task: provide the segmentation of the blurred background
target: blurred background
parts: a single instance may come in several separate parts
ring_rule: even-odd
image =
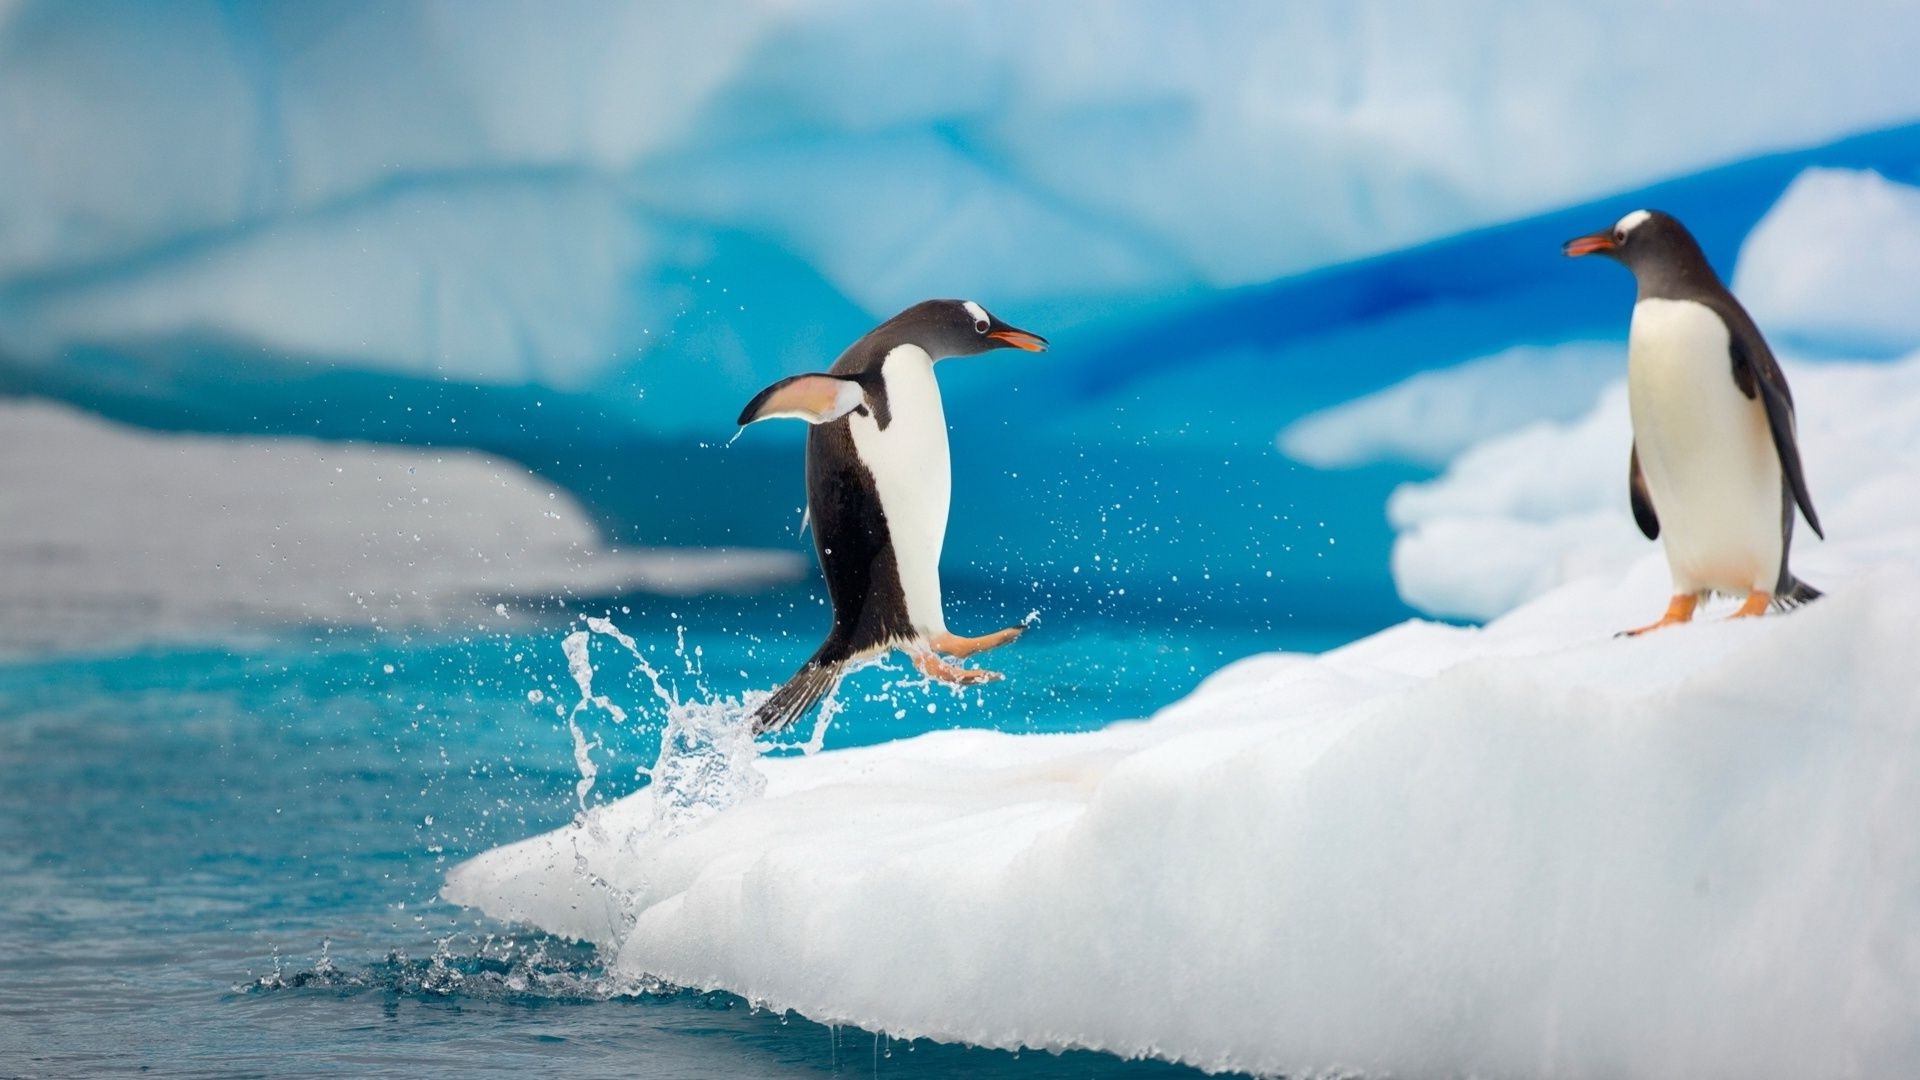
[[[802,514],[801,425],[732,426],[741,403],[774,378],[822,367],[875,323],[923,297],[967,297],[1054,342],[1045,355],[999,353],[940,365],[954,452],[954,507],[943,569],[952,624],[970,634],[1038,613],[1038,629],[992,662],[1009,681],[957,699],[882,669],[855,678],[827,746],[962,724],[1059,731],[1148,714],[1230,659],[1267,649],[1323,650],[1417,613],[1472,620],[1499,610],[1481,597],[1423,596],[1397,569],[1389,496],[1493,434],[1583,416],[1623,370],[1629,276],[1560,259],[1559,242],[1650,204],[1686,220],[1777,343],[1805,355],[1893,356],[1920,345],[1920,306],[1861,302],[1841,281],[1808,299],[1806,260],[1915,269],[1883,222],[1920,220],[1920,78],[1908,5],[1527,4],[71,3],[0,0],[0,881],[1,1053],[46,1071],[203,1060],[171,1033],[189,1015],[210,1055],[244,1063],[264,1036],[292,1055],[358,1048],[366,993],[426,1009],[405,1061],[454,1066],[471,1032],[440,999],[495,1009],[497,1063],[548,1024],[607,1024],[604,1013],[515,1012],[517,999],[632,997],[590,982],[593,960],[478,929],[434,898],[446,862],[640,787],[659,733],[649,685],[605,634],[591,638],[597,683],[630,713],[587,707],[559,647],[583,616],[611,616],[686,699],[771,689],[814,648],[828,621]],[[1542,573],[1640,544],[1629,532],[1542,545]],[[109,1050],[90,1041],[103,1012],[145,1033]],[[826,1035],[766,1065],[819,1066]],[[600,779],[577,800],[576,735]],[[124,984],[74,1011],[44,1005]]]

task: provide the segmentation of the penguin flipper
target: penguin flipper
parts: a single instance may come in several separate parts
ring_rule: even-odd
[[[1636,522],[1643,534],[1649,539],[1658,539],[1660,531],[1660,525],[1637,456],[1637,444],[1630,452],[1630,466],[1629,485],[1631,509]]]
[[[1750,398],[1758,396],[1764,406],[1778,457],[1794,499],[1815,534],[1824,540],[1824,534],[1810,497],[1797,444],[1794,408],[1784,375],[1763,340],[1755,347],[1738,331],[1731,334],[1730,345],[1734,377],[1737,386]]]
[[[856,379],[822,373],[808,373],[779,380],[759,392],[743,409],[736,422],[742,426],[771,418],[791,418],[804,420],[810,424],[822,424],[836,420],[866,405],[866,396],[862,384]]]

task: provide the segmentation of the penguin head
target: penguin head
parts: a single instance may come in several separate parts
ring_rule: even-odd
[[[895,316],[886,326],[904,340],[919,346],[935,359],[974,355],[995,349],[1011,347],[1034,352],[1044,351],[1048,344],[1044,338],[1004,323],[972,300],[940,299],[924,301]]]
[[[1640,209],[1625,215],[1610,228],[1569,240],[1563,246],[1563,254],[1569,257],[1599,254],[1615,259],[1638,274],[1648,270],[1663,270],[1691,264],[1696,260],[1704,264],[1704,257],[1697,243],[1685,227],[1670,214],[1658,210]]]

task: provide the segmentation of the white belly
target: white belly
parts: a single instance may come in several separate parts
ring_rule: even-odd
[[[850,429],[858,454],[872,474],[887,521],[910,623],[924,636],[945,632],[939,580],[939,566],[950,505],[951,473],[947,427],[932,360],[925,351],[913,346],[899,346],[888,355],[882,366],[891,422],[883,431],[871,415],[850,416]]]
[[[1773,591],[1782,559],[1782,474],[1762,402],[1744,396],[1733,380],[1727,329],[1710,309],[1689,301],[1647,299],[1636,304],[1629,340],[1629,403],[1640,464],[1658,519],[1676,593],[1711,591],[1740,595],[1750,590]]]

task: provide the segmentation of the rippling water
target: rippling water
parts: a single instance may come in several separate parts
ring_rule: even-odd
[[[240,644],[8,662],[0,667],[0,1075],[92,1075],[148,1069],[162,1074],[389,1073],[469,1075],[542,1069],[573,1076],[859,1075],[1150,1076],[1179,1070],[1096,1055],[1013,1054],[890,1039],[754,1009],[734,996],[611,982],[592,950],[481,919],[435,898],[445,868],[470,854],[567,822],[580,778],[565,717],[578,694],[560,646],[572,623],[434,635],[297,633]],[[1245,627],[1188,630],[1172,641],[1098,624],[1039,630],[992,660],[1010,679],[964,699],[906,684],[910,672],[873,670],[852,679],[825,745],[853,745],[957,724],[1060,731],[1150,712],[1232,657],[1267,647],[1324,647],[1328,640]],[[668,610],[610,612],[683,694],[766,688],[803,658],[809,642],[737,631],[738,609]],[[598,772],[591,801],[635,791],[658,749],[659,721],[646,680],[595,635],[595,687],[630,714],[622,724],[601,711],[581,714]]]

